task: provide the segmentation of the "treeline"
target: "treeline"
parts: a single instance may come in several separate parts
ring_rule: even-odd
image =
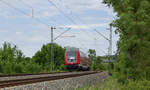
[[[17,46],[13,46],[9,43],[5,42],[4,43],[0,49],[0,73],[3,74],[7,74],[24,73],[40,73],[51,72],[51,45],[50,43],[42,46],[41,50],[37,51],[33,57],[32,58],[28,57],[25,57],[21,50],[19,50]],[[63,48],[55,43],[53,44],[54,50],[54,66],[53,71],[66,71],[66,68],[64,64],[64,60],[65,48]],[[105,70],[108,68],[102,63],[103,61],[103,57],[97,56],[96,55],[96,51],[92,49],[89,49],[88,55],[90,59],[91,63],[91,70]]]
[[[119,82],[124,83],[128,83],[128,81],[133,80],[133,81],[140,80],[150,80],[150,0],[103,0],[104,3],[111,7],[113,7],[114,11],[117,15],[116,21],[115,19],[112,24],[116,29],[116,34],[117,32],[120,36],[120,40],[118,42],[117,62],[115,65],[114,69],[112,70],[113,72],[114,77],[116,77]]]
[[[43,45],[43,47],[36,53],[35,54],[32,58],[26,57],[25,57],[21,51],[21,50],[18,49],[17,46],[13,46],[9,43],[6,43],[6,41],[0,49],[0,73],[3,74],[7,74],[24,73],[39,73],[50,72],[50,50],[51,44]],[[55,62],[55,67],[55,71],[59,70],[63,71],[65,70],[64,63],[64,55],[65,49],[60,46],[56,44],[54,44],[54,50],[55,58],[54,56]]]

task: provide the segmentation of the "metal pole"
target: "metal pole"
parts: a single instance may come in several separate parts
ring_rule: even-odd
[[[53,30],[57,28],[51,27],[51,71],[53,71],[54,67],[54,57],[53,44]]]
[[[112,25],[110,25],[110,55],[112,55]]]
[[[112,26],[110,24],[110,32],[109,43],[109,47],[108,54],[111,55],[112,55]]]
[[[109,43],[108,53],[109,63],[109,70],[111,67],[111,62],[109,62],[113,60],[111,59],[112,55],[112,25],[110,23],[110,29],[109,27],[110,32]]]

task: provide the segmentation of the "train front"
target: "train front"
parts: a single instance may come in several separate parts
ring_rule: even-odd
[[[67,69],[69,70],[74,69],[78,69],[80,62],[80,56],[79,49],[77,48],[66,48],[65,55],[65,64]]]

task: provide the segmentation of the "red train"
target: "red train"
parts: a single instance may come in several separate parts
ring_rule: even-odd
[[[65,56],[65,64],[67,69],[70,70],[74,69],[79,70],[90,70],[90,64],[91,66],[89,58],[85,55],[87,54],[85,54],[77,48],[73,47],[68,47],[67,49],[66,47]]]

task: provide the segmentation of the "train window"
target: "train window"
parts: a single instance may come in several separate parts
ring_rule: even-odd
[[[67,48],[66,50],[67,52],[68,62],[76,62],[76,60],[77,48]]]
[[[74,51],[67,51],[68,62],[76,62],[76,52]]]
[[[74,51],[67,51],[67,56],[68,58],[75,57],[76,57],[76,52]]]
[[[67,49],[67,54],[68,60],[69,58],[76,59],[76,57],[77,49],[73,48],[69,48],[71,49]]]

